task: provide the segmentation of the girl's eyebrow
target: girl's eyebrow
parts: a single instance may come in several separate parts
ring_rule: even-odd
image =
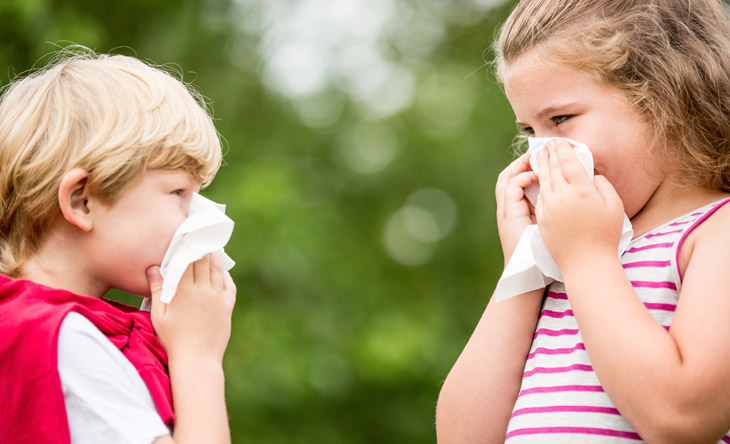
[[[576,104],[572,102],[567,103],[552,105],[543,109],[537,113],[537,117],[540,118],[549,117],[558,114],[564,110],[564,109],[569,108]]]
[[[557,104],[546,107],[539,111],[536,115],[538,120],[542,119],[546,117],[550,117],[558,115],[566,109],[574,106],[576,102],[566,102],[568,103]],[[526,127],[530,125],[517,121],[517,124],[522,127]]]

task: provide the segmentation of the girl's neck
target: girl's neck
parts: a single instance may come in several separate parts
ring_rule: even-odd
[[[638,213],[630,219],[634,230],[634,236],[639,236],[663,224],[705,205],[724,198],[730,197],[730,193],[719,190],[715,190],[698,187],[691,187],[674,185],[669,181],[664,181],[657,188],[654,193]]]

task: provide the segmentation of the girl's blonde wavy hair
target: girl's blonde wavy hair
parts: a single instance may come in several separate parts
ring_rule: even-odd
[[[203,96],[168,73],[132,57],[117,55],[98,55],[84,48],[65,52],[48,66],[10,84],[0,100],[0,272],[14,278],[20,274],[24,262],[38,250],[44,235],[59,212],[58,191],[61,178],[73,168],[82,168],[90,172],[87,184],[92,193],[112,205],[124,190],[148,169],[181,169],[190,173],[205,185],[211,181],[220,166],[222,158],[220,141]]]
[[[497,75],[500,80],[505,67],[522,55],[537,48],[552,60],[593,74],[599,81],[619,89],[653,129],[656,143],[656,156],[664,162],[665,167],[677,172],[677,181],[682,184],[689,184],[730,191],[730,41],[727,16],[722,2],[715,0],[521,0],[501,29],[495,44]]]

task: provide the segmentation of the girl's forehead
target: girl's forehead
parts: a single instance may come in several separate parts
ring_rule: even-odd
[[[537,92],[543,95],[582,94],[589,91],[593,93],[603,89],[608,86],[597,79],[594,74],[586,70],[582,70],[548,57],[541,51],[534,51],[523,54],[503,67],[503,82],[505,91],[508,97],[519,95],[531,95]]]
[[[577,77],[578,72],[570,69],[566,67],[557,65],[553,63],[542,63],[538,58],[521,58],[506,66],[503,76],[504,87],[506,95],[510,100],[515,97],[520,96],[526,96],[534,98],[535,93],[556,95],[566,90],[564,87],[571,83],[571,77]]]
[[[566,73],[571,71],[577,73],[580,71],[553,57],[542,45],[521,54],[508,62],[504,62],[500,70],[506,84],[508,80],[518,77],[536,75],[542,75],[545,71],[560,72]]]

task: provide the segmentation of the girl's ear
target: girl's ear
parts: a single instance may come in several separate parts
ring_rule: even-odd
[[[64,175],[61,181],[58,193],[59,206],[62,214],[66,221],[86,232],[90,231],[93,225],[89,207],[89,191],[87,185],[89,174],[86,170],[79,168],[75,168]]]

